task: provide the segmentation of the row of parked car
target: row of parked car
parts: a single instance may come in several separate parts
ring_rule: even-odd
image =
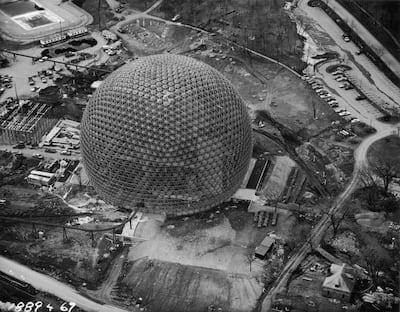
[[[341,88],[343,88],[346,90],[354,89],[354,87],[345,74],[344,71],[340,70],[337,70],[333,72],[332,71],[332,75],[336,77],[334,79],[339,82],[344,82],[338,86]],[[360,94],[355,98],[358,101],[367,99],[366,98],[366,97]]]
[[[344,109],[339,109],[339,104],[337,100],[326,90],[322,84],[314,79],[316,77],[304,76],[303,79],[308,82],[313,90],[318,94],[320,98],[326,101],[330,107],[332,107],[339,116],[344,117],[349,116],[351,113]],[[332,73],[335,77],[338,82],[343,82],[339,87],[347,90],[354,89],[353,85],[349,82],[343,71],[339,70]],[[359,121],[359,119],[352,117],[346,119],[353,123]]]
[[[9,75],[0,75],[0,95],[1,95],[5,92],[6,88],[11,88],[13,87],[12,82],[13,84],[13,77]]]

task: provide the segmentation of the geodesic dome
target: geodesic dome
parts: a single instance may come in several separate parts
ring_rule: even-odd
[[[141,211],[161,213],[169,215],[185,215],[209,209],[230,198],[240,185],[247,170],[252,151],[251,128],[247,110],[241,98],[231,84],[221,73],[209,66],[192,58],[175,55],[164,54],[144,57],[123,66],[108,77],[95,92],[85,110],[81,126],[81,141],[83,162],[91,182],[104,200],[115,205],[129,207],[139,207]]]

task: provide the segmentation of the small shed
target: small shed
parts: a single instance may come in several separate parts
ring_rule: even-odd
[[[255,256],[260,259],[265,259],[267,254],[275,242],[275,240],[269,236],[266,236],[259,246],[255,248]]]

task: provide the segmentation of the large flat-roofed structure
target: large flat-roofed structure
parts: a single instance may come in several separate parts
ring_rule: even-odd
[[[240,96],[229,81],[218,71],[206,64],[191,58],[175,55],[164,54],[144,57],[125,65],[107,77],[97,89],[85,110],[81,126],[81,147],[84,164],[91,182],[102,197],[107,201],[115,205],[134,208],[144,211],[169,215],[186,215],[210,209],[231,197],[240,186],[247,171],[252,151],[252,136],[250,122],[246,107]]]
[[[46,104],[40,103],[33,103],[28,100],[22,100],[14,103],[7,104],[0,108],[0,143],[5,144],[14,144],[20,142],[39,143],[43,135],[56,123],[57,119],[54,119],[52,107]]]
[[[9,39],[32,42],[49,36],[57,33],[62,34],[66,34],[68,30],[88,25],[93,22],[93,17],[85,11],[75,5],[70,1],[65,2],[60,0],[55,1],[51,0],[27,0],[23,1],[10,1],[0,2],[0,31],[5,38]]]

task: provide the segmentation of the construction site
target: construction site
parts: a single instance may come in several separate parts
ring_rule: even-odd
[[[0,127],[1,131],[0,143],[10,145],[16,144],[20,142],[28,142],[31,144],[38,144],[45,133],[54,125],[57,120],[54,115],[51,106],[41,103],[35,103],[29,100],[19,100],[15,101],[8,101],[2,103],[1,123]]]
[[[41,12],[44,33],[39,32],[40,25],[17,31],[1,27],[7,21],[20,24],[8,9],[0,22],[4,44],[2,55],[10,61],[10,66],[0,69],[3,90],[1,95],[0,208],[0,254],[73,288],[75,292],[92,300],[73,297],[81,311],[105,311],[104,304],[126,311],[266,311],[264,304],[284,279],[286,288],[271,299],[274,311],[360,311],[374,304],[393,312],[398,306],[398,262],[394,260],[399,249],[399,227],[396,211],[375,211],[368,192],[375,184],[365,186],[367,178],[358,183],[359,188],[343,204],[339,199],[353,181],[358,159],[358,151],[369,138],[384,128],[374,121],[386,113],[367,103],[361,108],[346,107],[357,120],[337,109],[312,85],[313,81],[334,81],[326,70],[327,79],[302,74],[307,65],[302,58],[308,43],[306,35],[284,10],[282,1],[236,1],[221,4],[207,1],[197,6],[178,1],[78,1],[55,4],[40,0],[47,11],[66,10],[66,15],[58,11],[59,21]],[[87,104],[113,71],[142,57],[159,53],[183,55],[210,65],[230,81],[242,98],[251,121],[252,149],[248,169],[238,190],[230,198],[210,209],[186,216],[167,216],[111,204],[99,194],[91,182],[82,160],[81,145],[81,120]],[[57,300],[72,301],[71,294],[60,287],[50,287],[55,280],[40,285],[30,281],[30,290],[1,277],[0,302],[16,302],[19,295],[25,301],[46,300],[56,306]],[[337,277],[353,276],[344,298],[329,289]],[[385,193],[374,198],[384,207],[390,198],[393,208],[395,200]],[[368,257],[369,252],[382,255],[382,269]],[[287,268],[307,248],[304,259],[295,269]],[[324,51],[319,51],[321,69],[334,61],[324,59]],[[331,88],[330,94],[340,100],[340,92],[354,92]],[[10,50],[18,39],[25,43],[18,49]],[[316,239],[322,222],[328,229]],[[69,38],[66,31],[86,30]],[[318,36],[329,43],[332,39],[325,33]],[[337,216],[330,207],[343,207]],[[396,178],[388,192],[396,192]],[[349,71],[357,78],[358,66]],[[15,267],[12,278],[21,279]],[[366,111],[375,117],[362,118]],[[392,155],[397,152],[391,140]],[[396,98],[385,95],[390,103]],[[374,152],[387,148],[379,145]]]

